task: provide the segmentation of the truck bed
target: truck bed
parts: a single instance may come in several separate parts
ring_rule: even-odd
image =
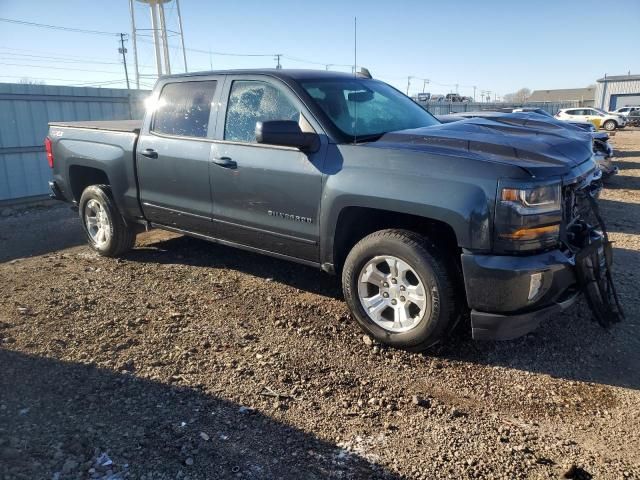
[[[67,127],[89,129],[115,131],[122,132],[139,133],[142,126],[142,120],[114,120],[112,121],[86,121],[64,122],[50,122],[49,125],[59,127]]]

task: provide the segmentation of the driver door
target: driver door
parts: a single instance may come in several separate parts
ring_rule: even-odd
[[[270,77],[262,76],[228,76],[225,84],[215,140],[212,146],[210,177],[213,200],[213,222],[216,237],[230,242],[313,262],[319,262],[319,218],[322,183],[322,165],[326,150],[326,140],[322,140],[320,149],[313,153],[304,153],[293,147],[260,144],[256,143],[255,130],[257,122],[272,120],[297,120],[303,131],[319,131],[319,126],[309,123],[310,116],[302,103],[287,86]]]

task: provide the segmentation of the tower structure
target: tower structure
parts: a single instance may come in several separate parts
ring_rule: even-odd
[[[186,53],[184,42],[183,25],[180,9],[179,0],[129,0],[130,15],[131,19],[132,41],[136,81],[136,86],[140,89],[140,80],[146,78],[153,78],[172,73],[172,63],[183,67],[184,72],[188,72]],[[139,61],[152,51],[155,65],[154,69]],[[172,56],[171,50],[177,50],[178,54]],[[144,48],[149,44],[152,48]],[[145,16],[144,10],[148,10]]]

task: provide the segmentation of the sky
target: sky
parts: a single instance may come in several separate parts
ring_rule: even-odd
[[[282,68],[313,68],[349,71],[354,62],[354,17],[357,17],[357,63],[379,78],[406,92],[410,75],[410,95],[424,91],[443,94],[454,91],[470,96],[486,90],[500,96],[527,86],[530,90],[585,87],[604,75],[640,74],[640,0],[549,0],[529,1],[509,0],[395,1],[327,0],[314,2],[295,0],[234,0],[181,0],[181,10],[189,71],[235,68],[263,68],[276,66],[275,54],[282,54]],[[106,32],[114,35],[92,34],[41,28],[0,21],[0,82],[14,82],[26,77],[52,85],[90,85],[121,88],[125,86],[118,32],[131,33],[128,0],[81,1],[77,0],[0,0],[0,18]],[[153,51],[148,36],[139,41],[139,59],[143,76],[155,72]],[[172,74],[184,70],[177,36],[171,38]],[[148,28],[148,7],[136,1],[138,28]],[[127,40],[129,76],[135,86],[131,39]],[[168,23],[177,30],[175,6],[167,7]],[[150,75],[141,79],[143,87],[150,87],[155,81]],[[257,55],[234,56],[220,53]]]

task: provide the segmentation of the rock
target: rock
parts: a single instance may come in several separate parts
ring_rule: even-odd
[[[188,466],[192,466],[194,463],[194,459],[191,457],[189,457],[185,459],[184,463]]]
[[[240,408],[239,406],[238,412],[241,414],[248,415],[254,413],[254,409],[245,406],[241,406]]]
[[[14,212],[14,210],[10,208],[4,208],[0,213],[1,216],[3,217],[7,217],[11,216]]]
[[[457,418],[462,417],[466,415],[465,413],[459,410],[454,407],[452,407],[450,413],[451,418]]]
[[[412,403],[417,406],[425,408],[429,408],[431,406],[431,402],[430,399],[424,398],[417,395],[413,395],[412,398]]]
[[[365,344],[365,345],[369,346],[373,346],[373,340],[367,335],[363,335],[362,339]]]
[[[201,439],[205,441],[209,441],[210,438],[209,435],[204,432],[199,432],[201,433],[199,435]]]

